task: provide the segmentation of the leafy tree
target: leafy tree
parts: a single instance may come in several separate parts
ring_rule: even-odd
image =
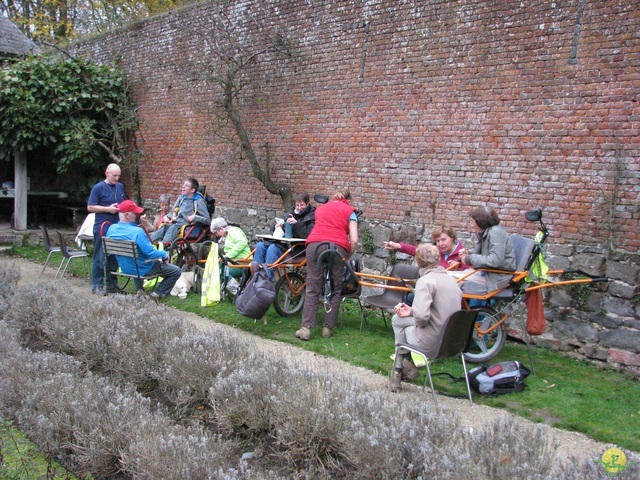
[[[11,62],[2,67],[0,89],[0,159],[8,160],[17,152],[46,148],[51,149],[58,173],[65,172],[74,165],[95,165],[103,159],[105,151],[112,160],[133,172],[135,185],[138,160],[141,154],[136,142],[136,135],[139,125],[126,80],[122,72],[113,67],[95,65],[72,58],[64,60],[58,55],[32,57]]]
[[[114,27],[118,26],[178,7],[184,2],[180,0],[110,0],[106,1],[94,0],[0,0],[0,14],[3,13],[28,36],[36,41],[49,42],[59,44],[66,40],[106,31]]]

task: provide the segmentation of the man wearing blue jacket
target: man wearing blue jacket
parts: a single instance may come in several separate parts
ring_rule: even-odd
[[[126,200],[118,204],[119,222],[110,227],[106,236],[114,239],[135,241],[138,248],[137,270],[133,258],[128,257],[116,256],[122,272],[134,275],[138,272],[142,275],[161,273],[163,280],[151,295],[161,298],[166,298],[181,275],[181,268],[168,262],[168,256],[165,251],[157,250],[150,241],[145,230],[138,225],[138,216],[145,210],[130,200]],[[159,259],[163,261],[147,261],[152,259]],[[142,285],[137,284],[136,289],[141,289]]]

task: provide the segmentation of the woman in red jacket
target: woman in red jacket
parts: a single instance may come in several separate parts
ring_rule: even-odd
[[[356,250],[358,246],[358,230],[356,209],[350,205],[351,195],[347,189],[335,194],[332,200],[316,209],[315,216],[315,224],[307,239],[306,246],[307,268],[305,296],[301,327],[294,335],[303,340],[309,340],[311,333],[311,329],[317,327],[317,309],[320,302],[320,296],[322,284],[322,270],[318,264],[318,257],[325,250],[329,248],[329,243],[333,244],[342,257],[350,257]],[[339,294],[335,294],[331,298],[328,309],[324,313],[322,337],[326,338],[330,337],[336,324],[341,298]],[[342,284],[342,275],[345,265],[336,254],[329,257],[332,262],[332,273],[335,292],[340,292]]]

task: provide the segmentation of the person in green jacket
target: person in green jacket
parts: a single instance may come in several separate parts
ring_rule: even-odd
[[[217,237],[219,242],[224,241],[224,256],[233,261],[247,259],[251,259],[251,251],[247,237],[243,230],[236,226],[230,226],[223,217],[218,217],[211,220],[210,228],[212,233]],[[230,276],[236,279],[241,277],[245,269],[239,268],[228,268],[225,276]],[[229,278],[227,282],[228,289],[232,290],[237,284],[237,282],[231,282]],[[235,293],[233,290],[231,293]]]

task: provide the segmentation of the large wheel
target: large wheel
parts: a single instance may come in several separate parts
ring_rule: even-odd
[[[184,271],[192,271],[197,263],[197,257],[190,245],[183,239],[177,239],[172,242],[170,247],[169,256],[171,263],[180,267]]]
[[[274,308],[281,316],[286,317],[296,315],[302,310],[304,305],[305,289],[306,280],[303,276],[295,272],[289,272],[280,277],[275,286],[276,293],[276,297],[274,301]]]
[[[466,360],[473,363],[483,363],[495,357],[501,350],[504,344],[506,338],[505,323],[494,329],[490,332],[479,337],[478,330],[474,330],[469,350],[463,354]],[[478,316],[476,320],[476,324],[481,330],[485,331],[498,322],[501,317],[494,309],[487,307],[480,307]]]

